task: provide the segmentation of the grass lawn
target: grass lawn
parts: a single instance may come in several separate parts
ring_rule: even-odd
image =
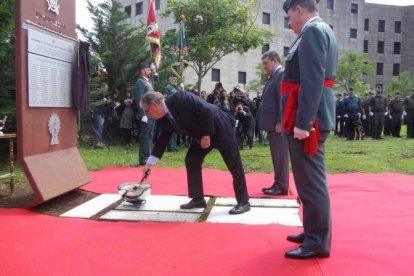
[[[398,138],[387,137],[383,140],[372,140],[371,138],[361,141],[347,141],[343,138],[338,138],[331,135],[326,143],[326,165],[329,173],[360,172],[372,173],[389,172],[395,172],[409,174],[414,174],[414,139]],[[133,166],[137,164],[138,144],[131,149],[127,150],[120,146],[104,149],[93,149],[85,147],[80,147],[81,153],[89,170],[97,170],[107,166]],[[272,172],[272,166],[269,147],[257,144],[255,144],[252,150],[247,149],[241,150],[241,155],[246,172]],[[177,152],[165,152],[164,156],[157,166],[172,167],[183,167],[185,155],[187,150],[182,148]],[[204,167],[221,169],[225,171],[226,167],[218,151],[214,150],[205,158]],[[401,131],[405,134],[405,129]]]

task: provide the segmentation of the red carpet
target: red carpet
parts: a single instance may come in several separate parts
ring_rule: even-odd
[[[92,182],[80,188],[97,193],[117,193],[117,186],[126,182],[139,182],[143,176],[142,171],[142,167],[137,168],[131,167],[108,167],[99,171],[91,172]],[[152,183],[152,194],[161,195],[188,195],[187,186],[187,178],[185,168],[167,168],[155,167],[146,182]],[[211,169],[203,169],[203,173],[204,189],[205,195],[221,196],[228,197],[234,197],[231,174],[227,171]],[[256,173],[246,174],[246,179],[248,186],[249,195],[252,197],[263,197],[261,190],[264,186],[271,186],[273,182],[273,174]],[[292,184],[290,195],[283,198],[293,198],[296,192]],[[290,177],[290,183],[294,184],[292,174]]]
[[[296,246],[284,240],[287,234],[296,233],[301,229],[278,225],[267,225],[257,226],[234,224],[184,223],[109,222],[51,217],[19,209],[0,209],[1,224],[0,231],[0,259],[2,275],[197,275],[414,275],[414,257],[411,251],[414,246],[414,240],[411,236],[414,231],[414,176],[386,173],[371,175],[358,173],[330,175],[329,180],[333,218],[333,243],[331,258],[302,261],[283,259],[284,252]],[[186,195],[185,181],[179,169],[156,169],[150,179],[156,193],[167,191],[172,194],[179,189]],[[137,169],[109,168],[92,174],[94,182],[84,188],[93,190],[100,189],[113,193],[119,182],[132,180],[114,178],[119,172],[136,171],[138,180],[141,176]],[[208,169],[209,174],[204,174],[208,193],[232,196],[231,182],[224,180],[226,173]],[[263,185],[258,179],[268,182],[273,178],[266,174],[250,174],[248,180],[250,193],[259,195],[258,189]],[[169,183],[174,185],[163,185],[159,179],[163,170]],[[98,183],[98,176],[104,178],[101,172],[107,172],[106,184]],[[210,178],[221,181],[222,185],[215,183]]]

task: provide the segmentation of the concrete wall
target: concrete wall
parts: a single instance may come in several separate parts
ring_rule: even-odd
[[[323,0],[319,4],[320,15],[333,29],[337,39],[340,57],[352,50],[363,55],[364,40],[369,40],[369,49],[366,56],[371,59],[384,64],[384,73],[367,81],[373,86],[377,83],[387,84],[397,77],[393,77],[393,63],[400,64],[400,72],[407,71],[414,72],[414,31],[413,22],[414,6],[405,7],[371,4],[361,0],[334,0],[334,9],[327,9],[327,1]],[[246,72],[247,83],[258,78],[256,74],[256,67],[260,61],[262,49],[254,49],[241,56],[235,53],[225,57],[213,67],[220,70],[220,80],[225,88],[230,91],[235,85],[244,86],[238,83],[238,71]],[[260,4],[258,22],[262,23],[262,12],[270,13],[270,25],[261,25],[272,30],[276,35],[270,45],[270,49],[275,50],[283,57],[284,47],[289,47],[296,35],[290,30],[284,27],[285,14],[282,8],[284,0],[261,0]],[[131,4],[131,24],[135,26],[145,23],[148,9],[148,1],[138,0],[118,0],[124,7]],[[157,11],[160,29],[162,33],[178,27],[171,18],[161,18],[160,13],[166,8],[167,0],[160,0],[161,9]],[[210,92],[216,83],[211,81],[211,71],[203,78],[202,89]],[[195,71],[189,68],[186,73],[186,83],[196,83]],[[135,16],[135,4],[139,2],[143,2],[143,15]],[[402,21],[402,33],[397,35],[394,31],[395,21]],[[401,42],[401,55],[394,55],[394,42]],[[377,45],[379,40],[384,42],[384,54],[377,54]],[[385,33],[378,32],[378,20],[385,20]],[[358,4],[358,14],[351,13],[351,3]],[[357,38],[350,38],[350,28],[357,29]],[[364,31],[364,20],[369,19],[369,31]]]

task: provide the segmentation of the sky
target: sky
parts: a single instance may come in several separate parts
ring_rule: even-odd
[[[86,0],[76,0],[76,18],[77,16],[76,22],[83,27],[85,27],[90,30],[92,26],[92,22],[88,11],[86,8]],[[367,3],[376,3],[381,4],[398,5],[402,6],[409,5],[414,5],[414,0],[366,0]],[[105,1],[103,0],[89,0],[93,3],[95,4]]]

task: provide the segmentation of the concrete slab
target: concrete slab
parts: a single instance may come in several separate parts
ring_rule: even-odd
[[[98,213],[102,210],[106,208],[117,201],[121,198],[120,195],[116,194],[102,194],[76,207],[61,215],[59,216],[64,217],[74,217],[89,218]]]
[[[147,197],[147,202],[138,208],[129,202],[125,202],[115,208],[115,210],[144,211],[158,211],[169,212],[192,213],[202,213],[204,210],[204,208],[199,208],[188,210],[184,210],[180,209],[180,205],[186,203],[190,200],[187,196],[158,195],[151,195]],[[205,197],[205,200],[208,201],[210,197]]]
[[[299,204],[297,200],[295,199],[279,199],[259,198],[250,198],[249,202],[250,202],[251,206],[256,207],[278,207],[282,208],[286,207],[291,208],[299,208]],[[215,202],[215,205],[222,206],[233,206],[237,203],[235,198],[217,198]]]
[[[252,207],[250,211],[239,215],[229,215],[228,211],[231,209],[229,206],[214,206],[211,211],[206,221],[214,223],[229,223],[252,224],[256,225],[263,224],[279,224],[291,226],[303,226],[299,216],[299,208],[285,208],[263,207]]]
[[[168,212],[143,211],[135,211],[117,210],[113,210],[102,216],[100,219],[107,220],[115,220],[138,221],[144,221],[165,222],[196,222],[201,214],[200,213]]]

